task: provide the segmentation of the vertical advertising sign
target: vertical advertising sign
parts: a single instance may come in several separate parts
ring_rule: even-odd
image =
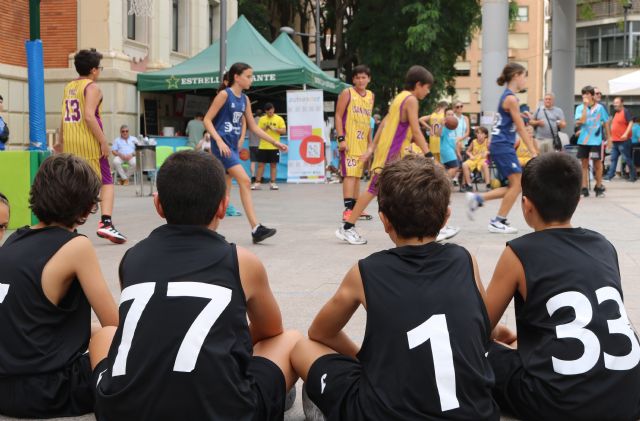
[[[305,90],[301,91],[287,91],[288,148],[288,168],[287,183],[323,183],[325,179],[325,140],[323,111],[324,107],[322,90]]]

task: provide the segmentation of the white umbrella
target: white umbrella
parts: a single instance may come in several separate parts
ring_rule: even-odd
[[[608,81],[609,85],[609,90],[610,94],[616,94],[620,92],[637,89],[640,89],[640,71],[636,71],[631,73],[612,79]]]

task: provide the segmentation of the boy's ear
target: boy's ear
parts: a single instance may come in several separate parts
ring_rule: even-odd
[[[220,203],[215,215],[215,218],[221,220],[225,217],[227,208],[230,200],[229,196],[225,194],[220,202]]]
[[[385,231],[385,233],[390,234],[391,231],[393,231],[393,227],[388,219],[384,214],[383,212],[379,211],[379,216],[383,224]]]
[[[153,195],[154,206],[155,206],[156,211],[161,218],[166,219],[165,215],[160,202],[158,193],[156,191]]]
[[[532,201],[525,196],[522,196],[522,208],[524,216],[531,215],[535,212],[537,212],[537,210],[535,206]]]
[[[451,208],[449,205],[447,208],[445,219],[442,227],[440,228],[444,228],[447,224],[452,212]]]

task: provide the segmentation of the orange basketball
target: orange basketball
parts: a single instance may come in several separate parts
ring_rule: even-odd
[[[458,121],[456,117],[450,116],[446,117],[444,124],[450,130],[454,130],[456,129],[458,125]]]
[[[244,161],[245,161],[249,160],[250,156],[250,152],[248,149],[244,148],[242,148],[239,152],[239,158]]]

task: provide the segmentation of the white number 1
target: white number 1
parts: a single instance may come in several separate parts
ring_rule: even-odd
[[[0,283],[0,302],[1,304],[4,300],[8,292],[10,284],[4,284]]]
[[[441,404],[441,409],[443,412],[460,407],[456,394],[456,385],[452,351],[446,318],[444,314],[437,314],[432,316],[426,321],[417,327],[407,332],[409,349],[415,348],[431,339],[431,344],[436,384]]]

